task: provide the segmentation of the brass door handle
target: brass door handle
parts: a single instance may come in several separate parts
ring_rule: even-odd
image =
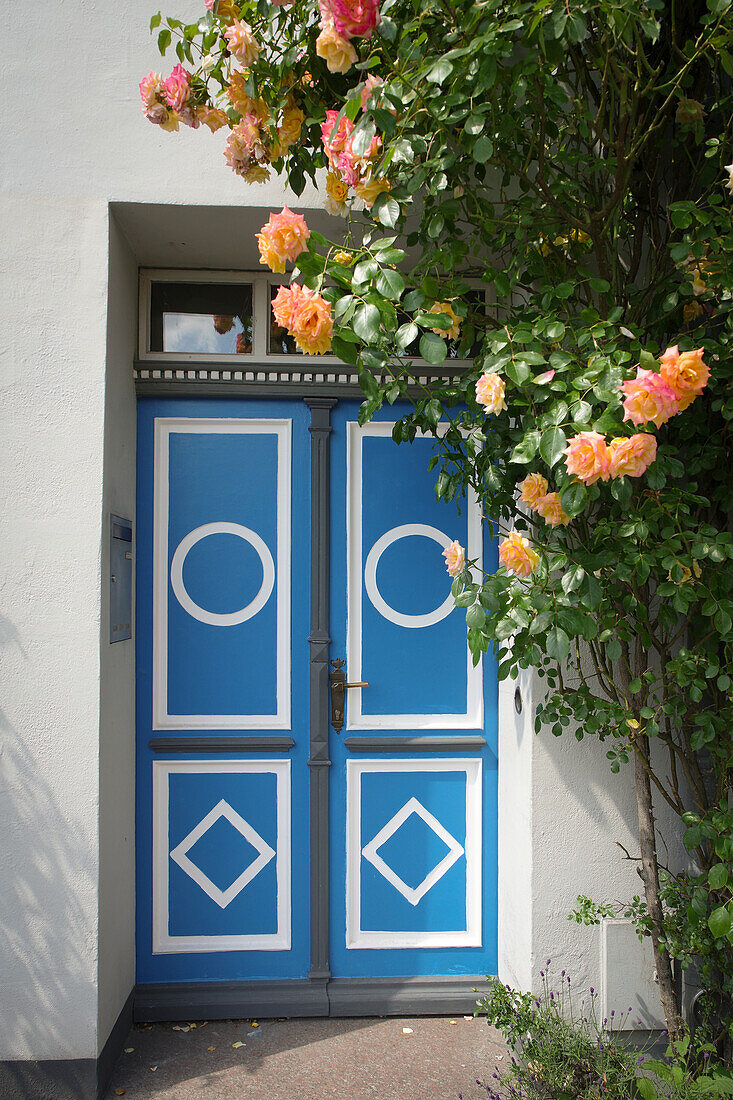
[[[331,720],[334,730],[338,733],[342,730],[344,723],[344,705],[346,689],[370,686],[368,681],[352,682],[346,682],[346,675],[344,671],[345,661],[341,659],[331,660],[332,668],[329,673],[329,678],[331,693]]]

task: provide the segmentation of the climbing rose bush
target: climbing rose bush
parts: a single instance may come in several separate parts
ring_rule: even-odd
[[[394,404],[395,440],[410,443],[420,431],[435,435],[437,496],[448,501],[475,492],[499,556],[481,572],[455,543],[446,559],[456,604],[464,610],[473,658],[492,649],[501,679],[532,666],[548,687],[537,714],[538,727],[602,740],[612,770],[630,778],[636,795],[644,902],[634,910],[639,931],[651,936],[662,1000],[672,1036],[682,1031],[670,959],[696,963],[709,992],[719,1043],[732,1028],[733,966],[733,825],[728,802],[733,764],[733,579],[731,423],[733,417],[732,26],[729,1],[591,0],[455,0],[430,6],[419,0],[313,0],[208,0],[198,23],[152,17],[162,55],[175,43],[177,63],[169,76],[152,70],[140,85],[143,114],[163,130],[219,128],[222,161],[249,186],[278,171],[297,197],[310,181],[333,219],[328,234],[269,221],[259,230],[262,260],[291,279],[273,301],[273,315],[305,354],[330,354],[356,369],[365,397],[361,421]],[[662,802],[677,815],[695,867],[665,871],[658,863],[655,809]]]

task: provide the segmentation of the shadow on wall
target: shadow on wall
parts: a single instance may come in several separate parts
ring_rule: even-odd
[[[96,1006],[93,910],[84,911],[81,899],[96,897],[96,859],[83,832],[75,823],[73,808],[81,792],[67,789],[68,801],[60,802],[57,793],[38,777],[51,769],[59,748],[49,740],[64,734],[49,721],[48,729],[34,731],[34,750],[24,745],[17,731],[0,709],[0,925],[0,962],[5,1003],[13,1008],[0,1016],[0,1062],[17,1059],[51,1060],[94,1057]],[[0,646],[14,648],[21,661],[26,658],[13,625],[0,616]],[[73,762],[65,761],[63,770],[73,777]]]

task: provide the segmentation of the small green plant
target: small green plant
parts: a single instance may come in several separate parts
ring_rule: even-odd
[[[647,1060],[644,1065],[645,1073],[653,1076],[641,1076],[636,1083],[639,1096],[644,1100],[692,1100],[699,1097],[724,1097],[733,1095],[733,1075],[718,1065],[705,1066],[715,1056],[715,1047],[711,1044],[694,1045],[688,1035],[671,1043],[666,1052],[667,1061],[659,1060]],[[701,1060],[705,1067],[701,1073],[699,1069]]]
[[[551,987],[550,959],[542,973],[542,990],[538,996],[516,991],[496,980],[492,981],[488,994],[478,1004],[477,1013],[485,1016],[504,1036],[512,1052],[510,1064],[502,1073],[496,1067],[490,1084],[483,1084],[491,1100],[500,1100],[507,1096],[514,1100],[594,1100],[602,1097],[606,1100],[630,1100],[637,1095],[637,1074],[643,1057],[616,1034],[626,1026],[631,1009],[618,1016],[613,1010],[609,1017],[599,1021],[597,1013],[597,995],[593,987],[578,1010],[571,996],[571,978],[565,971],[561,972],[557,989]]]

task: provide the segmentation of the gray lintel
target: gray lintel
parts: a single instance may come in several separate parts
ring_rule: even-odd
[[[345,739],[345,745],[352,752],[422,752],[479,750],[487,744],[486,739],[480,736],[458,736],[370,737],[349,737]]]
[[[289,751],[296,742],[290,737],[261,735],[262,736],[197,736],[159,737],[153,738],[147,743],[154,752],[167,753],[208,753]]]

